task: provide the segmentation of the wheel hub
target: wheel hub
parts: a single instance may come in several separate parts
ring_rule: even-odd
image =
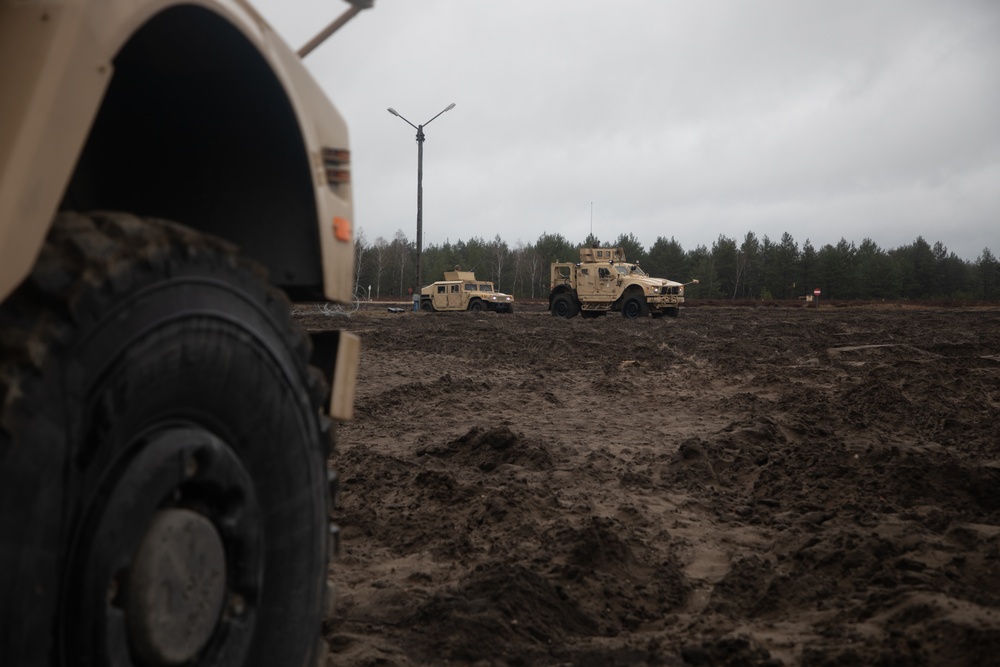
[[[129,572],[125,605],[129,641],[142,663],[158,667],[165,667],[183,664],[198,654],[212,635],[224,603],[226,590],[225,550],[222,539],[211,522],[201,514],[185,509],[167,509],[154,515],[138,549]]]
[[[170,667],[199,664],[242,665],[255,629],[263,559],[260,516],[251,479],[231,447],[201,428],[179,425],[158,430],[136,440],[124,453],[88,513],[88,527],[76,547],[63,617],[64,645],[77,647],[82,653],[103,656],[98,664],[112,666]],[[62,662],[76,665],[68,653]]]

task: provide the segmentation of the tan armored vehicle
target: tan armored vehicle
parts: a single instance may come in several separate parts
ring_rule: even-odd
[[[651,315],[656,318],[666,315],[676,317],[684,300],[684,284],[664,279],[650,277],[636,264],[627,262],[623,248],[580,248],[580,263],[559,262],[551,264],[551,290],[549,300],[550,311],[556,316],[570,318],[580,313],[583,317],[596,317],[610,311],[617,311],[627,318],[636,318]]]
[[[501,313],[513,313],[514,304],[513,296],[496,291],[492,282],[477,280],[473,272],[461,271],[457,266],[455,271],[444,272],[444,280],[436,282],[422,288],[420,296],[420,309],[427,312],[440,311],[493,311]]]
[[[351,418],[359,349],[358,338],[343,331],[308,339],[290,321],[289,296],[351,301],[353,252],[350,156],[346,124],[294,53],[244,0],[31,0],[0,1],[0,665],[191,665],[303,667],[321,660],[320,631],[328,603],[327,562],[336,535],[328,521],[336,479],[327,472],[332,421]],[[340,23],[364,7],[362,2],[345,11]]]

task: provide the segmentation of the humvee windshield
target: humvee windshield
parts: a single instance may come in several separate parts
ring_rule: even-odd
[[[628,275],[633,275],[646,276],[643,270],[637,265],[615,265],[616,270],[621,274]]]
[[[493,290],[491,285],[486,284],[482,284],[481,286],[480,284],[480,291],[487,292],[492,292]]]

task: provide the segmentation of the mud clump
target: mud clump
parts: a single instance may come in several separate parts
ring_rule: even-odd
[[[417,451],[418,455],[426,455],[448,459],[455,464],[474,467],[484,472],[490,472],[505,464],[519,466],[532,470],[546,470],[553,467],[552,457],[545,446],[527,439],[521,434],[516,434],[505,426],[486,429],[474,427],[461,437],[451,441],[442,447],[423,448]]]
[[[442,643],[434,642],[421,651],[430,656],[442,650],[456,660],[477,661],[503,657],[507,660],[525,661],[547,653],[549,644],[571,641],[574,637],[592,634],[597,630],[597,623],[587,616],[564,590],[541,575],[522,566],[510,565],[489,565],[473,572],[454,589],[442,591],[420,607],[412,618],[412,623],[424,627],[441,627],[447,631]]]

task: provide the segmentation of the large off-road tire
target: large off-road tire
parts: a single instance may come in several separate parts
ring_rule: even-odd
[[[426,312],[434,312],[433,304],[431,300],[423,300],[420,305],[420,310]]]
[[[266,286],[261,271],[237,257],[232,247],[173,224],[120,214],[59,216],[31,275],[0,309],[0,665],[48,667],[83,664],[102,667],[149,665],[298,667],[315,663],[326,602],[329,424],[320,414],[326,383],[307,366],[310,345],[291,323],[284,295]]]
[[[468,308],[469,311],[478,312],[485,310],[485,305],[482,301],[478,299],[474,299],[469,303]]]
[[[580,310],[579,304],[576,299],[572,294],[564,293],[554,297],[551,304],[551,311],[554,316],[567,318],[571,318],[577,315]]]
[[[643,295],[634,295],[626,298],[622,305],[622,317],[630,319],[645,317],[649,315],[649,307]]]

